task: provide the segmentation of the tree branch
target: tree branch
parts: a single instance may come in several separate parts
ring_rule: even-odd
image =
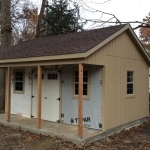
[[[41,9],[40,12],[38,19],[38,22],[36,32],[36,38],[38,38],[40,33],[40,28],[43,16],[45,7],[46,0],[43,0],[42,3]]]

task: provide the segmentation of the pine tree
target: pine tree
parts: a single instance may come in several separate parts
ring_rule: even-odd
[[[68,9],[68,5],[65,0],[60,0],[58,1],[53,1],[51,5],[50,5],[47,0],[45,8],[45,14],[44,14],[40,30],[41,35],[40,35],[41,37],[46,36],[56,35],[69,33],[76,32],[82,30],[83,30],[82,25],[80,25],[79,20],[79,10],[77,6],[76,7],[72,9]]]

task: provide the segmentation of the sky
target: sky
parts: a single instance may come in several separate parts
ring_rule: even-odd
[[[141,22],[144,17],[150,12],[150,0],[107,0],[109,1],[103,4],[98,4],[101,3],[102,3],[106,0],[85,0],[83,1],[87,3],[87,5],[98,10],[103,11],[108,13],[113,14],[122,22],[135,21],[139,21]],[[85,18],[89,19],[96,19],[100,18],[101,14],[99,13],[89,13],[80,11],[83,13],[83,14]],[[40,6],[42,0],[31,0]],[[106,20],[111,17],[107,15],[103,15],[102,20]],[[139,24],[131,24],[133,28],[137,26]],[[140,31],[136,30],[136,34],[138,34],[138,32]],[[93,26],[89,27],[92,28]],[[99,27],[99,25],[96,26]]]

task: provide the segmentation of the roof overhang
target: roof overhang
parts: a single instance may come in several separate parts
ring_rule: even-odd
[[[112,35],[99,44],[92,48],[88,51],[84,53],[67,54],[63,55],[46,56],[36,57],[24,58],[10,59],[0,60],[0,67],[3,67],[8,66],[9,63],[11,66],[12,62],[13,64],[22,63],[20,64],[26,63],[33,62],[34,65],[34,62],[51,61],[64,60],[77,59],[83,59],[89,56],[93,53],[98,50],[112,40],[122,33],[126,31],[130,36],[131,38],[138,48],[141,54],[144,58],[145,60],[148,64],[150,67],[150,58],[148,54],[137,37],[133,31],[130,25],[127,25],[121,29],[117,32]]]

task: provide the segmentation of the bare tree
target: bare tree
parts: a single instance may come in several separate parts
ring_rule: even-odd
[[[36,30],[36,37],[38,38],[40,34],[40,29],[42,21],[43,15],[44,13],[46,0],[42,0],[42,3],[40,13],[38,18],[38,22]]]
[[[21,4],[21,6],[19,3],[19,10],[15,10],[17,11],[15,12],[12,11],[13,20],[12,18],[12,45],[18,44],[20,42],[28,40],[34,39],[36,35],[36,31],[38,15],[38,10],[37,6],[33,4],[30,0],[26,0],[26,1]]]

